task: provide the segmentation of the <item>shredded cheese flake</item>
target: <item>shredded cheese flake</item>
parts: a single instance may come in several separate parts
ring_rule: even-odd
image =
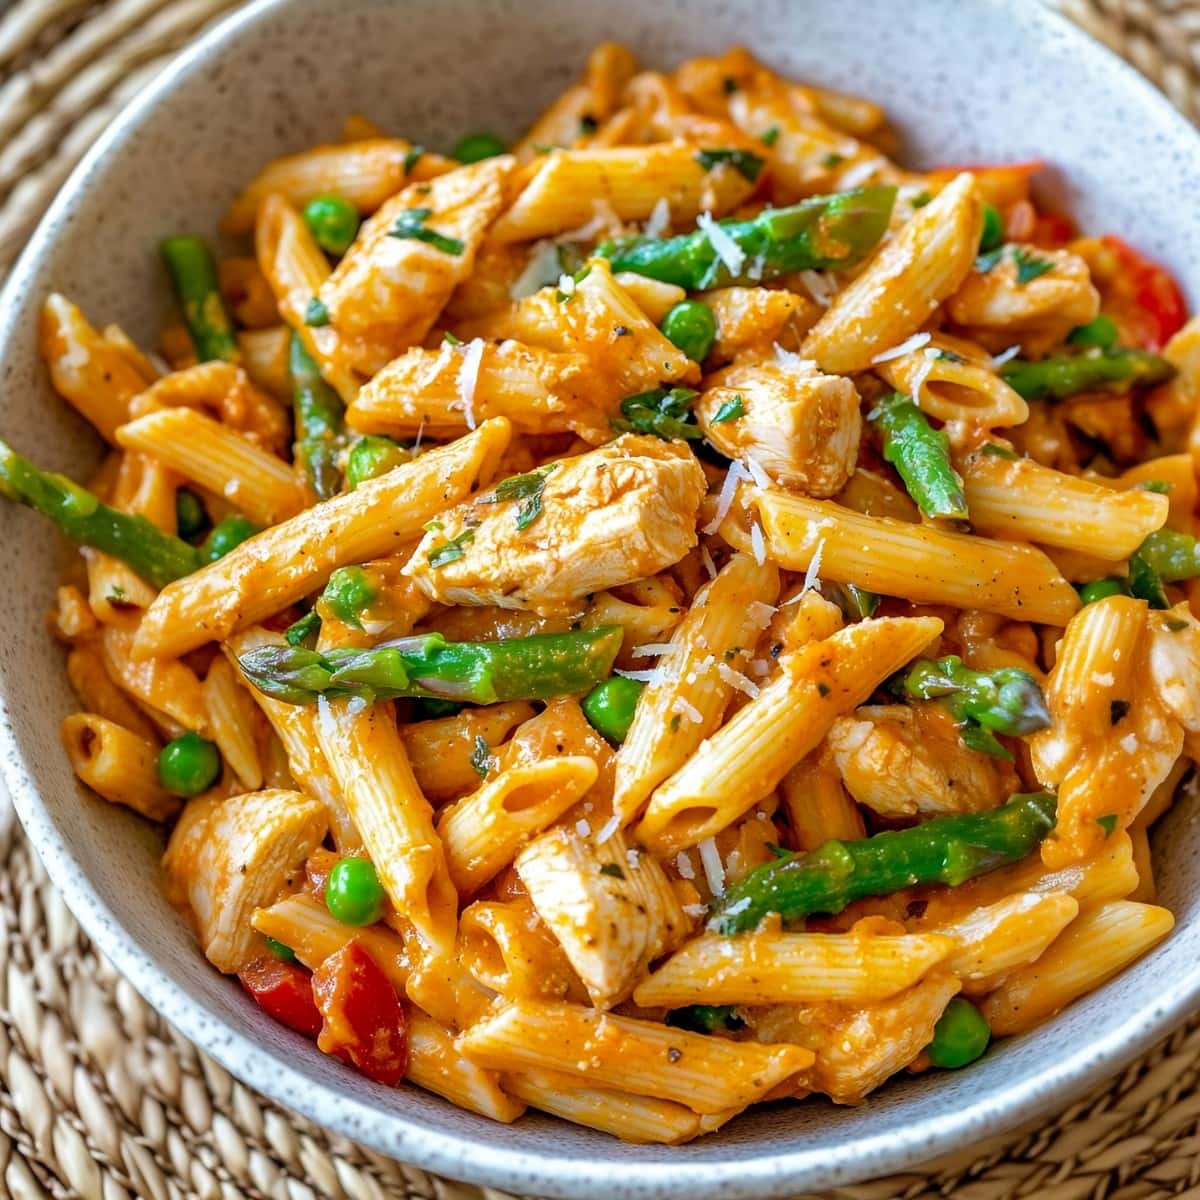
[[[674,708],[689,719],[693,724],[701,724],[703,720],[703,716],[698,708],[685,698],[680,696],[675,699]]]
[[[757,565],[763,565],[766,560],[766,550],[763,532],[757,520],[750,523],[750,536],[752,553]]]
[[[910,381],[909,392],[915,405],[920,406],[920,398],[922,390],[937,358],[938,350],[930,348],[925,350],[922,360],[919,364]]]
[[[814,360],[805,358],[793,351],[788,350],[775,342],[773,348],[776,361],[782,366],[809,374],[819,372],[819,364]]]
[[[799,273],[799,277],[812,300],[822,307],[829,307],[837,291],[835,283],[819,272],[814,270],[806,270]]]
[[[752,623],[760,627],[765,626],[770,619],[777,611],[776,607],[761,601],[753,601],[747,607],[747,615]]]
[[[825,543],[824,538],[820,538],[817,544],[812,558],[805,574],[800,595],[820,586],[819,574]]]
[[[680,851],[675,860],[675,866],[678,873],[684,880],[691,880],[695,878],[695,870],[687,851]]]
[[[993,369],[997,369],[1019,355],[1021,351],[1021,346],[1018,344],[1011,346],[990,360],[990,365]]]
[[[743,465],[735,459],[727,471],[718,499],[717,506],[713,520],[701,530],[706,534],[715,534],[729,512],[735,498],[738,482],[751,478]]]
[[[725,880],[724,867],[717,847],[713,838],[709,837],[700,842],[697,847],[707,883],[711,892],[715,896],[723,895],[725,888]]]
[[[838,190],[848,190],[859,187],[869,181],[880,169],[886,165],[884,159],[877,157],[854,164],[838,177]]]
[[[658,681],[660,677],[658,668],[648,670],[628,670],[616,669],[615,673],[620,676],[635,681],[650,684]]]
[[[589,822],[585,818],[580,818],[577,822],[575,827],[577,834],[581,837],[587,837],[591,835],[592,830]]]
[[[732,668],[723,662],[718,664],[718,673],[721,679],[730,686],[746,695],[752,699],[756,698],[760,693],[760,688],[756,683],[743,673]]]
[[[747,456],[745,463],[745,467],[750,477],[758,487],[768,489],[772,487],[774,482],[764,468],[753,457]]]
[[[671,227],[671,218],[669,205],[665,197],[659,197],[651,211],[650,215],[644,226],[644,231],[647,236],[659,238]]]
[[[597,835],[597,842],[601,844],[607,841],[616,834],[620,827],[620,819],[618,814],[614,813],[599,831]]]
[[[673,654],[679,648],[670,642],[652,642],[635,646],[631,652],[633,658]]]
[[[897,345],[874,355],[870,361],[874,364],[878,364],[902,357],[919,349],[930,342],[932,335],[928,332],[918,332]]]
[[[699,215],[696,220],[697,228],[703,231],[718,257],[732,275],[736,276],[741,273],[746,261],[746,254],[737,243],[712,217],[711,213],[706,212]]]
[[[717,575],[717,569],[711,554],[706,546],[700,546],[700,555],[701,561],[710,579],[715,579]]]
[[[511,284],[509,290],[510,299],[516,300],[524,299],[553,282],[560,269],[557,245],[553,240],[544,239],[535,243],[523,271]]]
[[[474,398],[485,344],[482,338],[475,338],[463,348],[458,380],[459,394],[468,428],[474,430],[477,425],[474,407]]]

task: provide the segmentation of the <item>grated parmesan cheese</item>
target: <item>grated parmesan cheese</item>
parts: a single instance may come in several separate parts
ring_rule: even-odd
[[[747,456],[745,460],[745,467],[749,475],[758,487],[768,489],[772,487],[774,482],[764,468],[753,457]]]
[[[1134,733],[1129,733],[1119,741],[1120,747],[1127,753],[1133,754],[1138,749],[1138,739]]]
[[[695,871],[687,851],[680,851],[675,860],[675,866],[680,877],[686,880],[691,880],[695,878]]]
[[[581,837],[589,837],[592,831],[590,824],[586,819],[582,818],[577,821],[575,828],[577,833]]]
[[[1110,672],[1095,673],[1092,678],[1093,683],[1100,687],[1111,687],[1115,682],[1114,675]]]
[[[838,190],[848,190],[862,186],[886,164],[884,159],[878,157],[863,161],[853,165],[840,175],[838,179]]]
[[[703,716],[699,709],[694,706],[690,701],[682,697],[677,697],[673,707],[683,715],[687,717],[693,724],[701,724],[703,720]]]
[[[800,595],[820,586],[819,574],[825,542],[823,537],[818,542],[812,558],[806,571]]]
[[[697,847],[706,879],[711,893],[715,896],[723,895],[725,888],[725,879],[723,863],[713,838],[709,837],[700,842]]]
[[[736,276],[740,274],[745,264],[746,258],[745,253],[735,240],[712,217],[710,211],[699,215],[696,220],[697,228],[704,232],[717,256],[732,275]]]
[[[760,679],[766,676],[770,670],[770,665],[768,661],[761,659],[757,659],[749,664],[749,670],[753,676]]]
[[[829,307],[836,293],[836,285],[819,272],[812,270],[799,271],[799,277],[812,300],[822,307]]]
[[[756,698],[760,693],[759,686],[745,674],[735,670],[722,661],[718,666],[718,674],[724,682],[752,699]]]
[[[765,542],[762,530],[757,520],[753,520],[750,525],[750,536],[752,553],[758,565],[763,565],[766,560],[766,551]]]
[[[614,673],[628,679],[649,684],[657,682],[660,676],[658,668],[647,670],[628,670],[616,669]]]
[[[819,364],[814,360],[805,358],[793,351],[787,350],[778,343],[774,343],[773,347],[775,359],[780,365],[810,374],[819,371]]]
[[[633,648],[631,652],[633,658],[672,654],[679,650],[677,646],[669,642],[654,642],[641,644]]]
[[[509,287],[509,295],[511,300],[520,300],[532,295],[540,289],[553,283],[561,269],[557,245],[553,240],[543,239],[535,243],[525,268]]]
[[[597,834],[597,842],[603,844],[616,834],[620,827],[620,819],[618,814],[614,813]]]
[[[702,564],[708,574],[710,579],[715,579],[717,575],[717,569],[711,554],[706,546],[700,546],[700,556]]]
[[[717,507],[712,521],[701,530],[706,534],[715,533],[728,514],[734,500],[739,481],[751,479],[740,461],[734,460],[728,469],[718,497]]]
[[[1019,355],[1021,348],[1019,343],[1008,348],[990,360],[990,365],[993,369],[997,369]]]
[[[647,236],[659,238],[671,227],[671,217],[669,205],[665,197],[660,197],[656,202],[644,227],[644,231]]]
[[[635,848],[628,848],[626,851],[626,860],[631,869],[636,869],[639,867],[641,858],[640,852]]]
[[[747,607],[747,615],[753,624],[760,627],[765,625],[778,610],[775,606],[757,600],[750,603]]]
[[[474,398],[485,344],[482,338],[474,338],[463,349],[458,381],[459,394],[468,428],[474,430],[477,425],[474,407]]]
[[[705,904],[693,904],[683,905],[682,910],[686,915],[699,918],[705,916],[708,912],[708,908]]]
[[[871,363],[878,364],[902,357],[919,349],[930,342],[932,335],[928,332],[918,332],[899,344],[877,354],[872,357]]]

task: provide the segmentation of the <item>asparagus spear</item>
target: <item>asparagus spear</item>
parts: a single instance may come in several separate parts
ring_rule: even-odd
[[[1169,604],[1162,584],[1170,582],[1178,582],[1200,576],[1200,546],[1192,535],[1168,529],[1161,529],[1149,535],[1129,559],[1129,584],[1131,593],[1136,597],[1147,600],[1152,608],[1165,609]]]
[[[319,499],[329,499],[341,489],[341,475],[337,461],[340,440],[343,433],[344,406],[336,392],[323,379],[317,366],[298,335],[293,332],[290,345],[289,364],[294,390],[294,408],[296,439],[294,449],[295,458],[304,468]]]
[[[921,659],[914,663],[899,682],[900,693],[912,699],[942,699],[959,722],[969,720],[987,729],[1015,736],[1022,736],[1049,727],[1050,719],[1039,684],[1029,673],[1018,668],[1001,668],[991,671],[975,671],[963,665],[961,658],[951,655],[937,660]]]
[[[522,699],[539,699],[587,691],[608,676],[623,636],[620,626],[604,626],[596,629],[477,643],[452,643],[435,633],[404,638],[369,649],[342,648],[322,653],[288,645],[260,647],[241,657],[240,665],[247,678],[265,694],[292,704],[310,704],[323,694],[331,697],[360,697],[369,702],[400,697],[431,697],[481,704]]]
[[[918,884],[958,884],[1029,855],[1055,825],[1055,797],[1046,793],[1013,796],[1006,805],[992,811],[936,818],[909,829],[882,833],[856,841],[831,840],[808,854],[793,854],[756,868],[725,893],[709,924],[719,933],[732,934],[753,929],[770,913],[780,913],[785,922],[816,913],[836,914],[858,898],[891,893]]]
[[[215,264],[211,253],[202,239],[188,234],[167,238],[161,245],[161,252],[183,312],[184,318],[198,357],[202,361],[218,359],[233,362],[239,361],[240,354],[231,321],[225,309],[219,289]]]
[[[126,563],[149,583],[158,588],[197,569],[202,564],[198,550],[183,540],[162,531],[143,516],[124,513],[102,503],[95,495],[60,474],[42,471],[0,440],[0,496],[29,507],[50,518],[73,540],[113,556]]]
[[[685,235],[662,239],[642,235],[603,243],[596,252],[611,260],[613,271],[631,271],[693,290],[759,282],[799,270],[844,268],[858,263],[874,248],[887,228],[896,195],[896,187],[882,185],[810,198],[787,208],[766,209],[750,220],[716,222]],[[735,249],[719,255],[712,231],[720,242],[729,241]],[[730,261],[740,254],[745,259],[740,269],[733,269]]]
[[[945,433],[932,427],[924,414],[907,394],[895,393],[880,402],[867,418],[882,436],[882,451],[884,459],[895,466],[912,498],[927,516],[966,520],[968,513],[962,481],[950,462],[948,438]]]
[[[1037,361],[1015,359],[1001,367],[1000,375],[1026,400],[1060,400],[1081,392],[1101,390],[1123,393],[1135,388],[1147,388],[1165,382],[1175,374],[1175,367],[1163,357],[1144,351],[1124,348],[1090,350],[1081,354],[1056,356]]]

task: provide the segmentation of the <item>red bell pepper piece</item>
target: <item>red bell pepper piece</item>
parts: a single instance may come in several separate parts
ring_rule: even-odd
[[[1140,312],[1139,343],[1146,349],[1158,352],[1187,321],[1187,310],[1181,291],[1170,273],[1116,236],[1106,235],[1100,241],[1114,256],[1127,293]]]
[[[256,959],[239,973],[240,982],[262,1009],[278,1021],[309,1037],[316,1037],[322,1029],[322,1018],[314,998],[313,977],[305,968],[295,963],[285,962],[268,955]]]
[[[409,1055],[407,1012],[393,985],[368,952],[355,940],[324,960],[313,976],[313,994],[324,1022],[317,1040],[320,1049],[353,1065],[370,1078],[388,1086],[398,1085],[407,1070]]]

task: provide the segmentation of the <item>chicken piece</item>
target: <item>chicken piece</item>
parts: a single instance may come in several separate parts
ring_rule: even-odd
[[[700,465],[686,445],[646,436],[625,435],[589,453],[552,463],[531,474],[505,481],[474,500],[447,510],[429,529],[404,571],[429,595],[442,603],[553,611],[570,605],[583,596],[650,576],[679,561],[696,543],[696,515],[707,484]]]
[[[728,363],[749,352],[768,353],[773,343],[780,343],[787,349],[795,349],[803,335],[818,319],[821,310],[812,300],[786,289],[758,287],[729,287],[707,292],[702,298],[716,319],[717,331],[709,363]]]
[[[1167,611],[1147,613],[1149,680],[1160,701],[1185,731],[1187,752],[1194,757],[1196,748],[1200,748],[1200,624],[1184,602]]]
[[[191,801],[172,835],[163,861],[169,895],[190,905],[204,953],[219,971],[236,972],[251,955],[257,935],[250,921],[255,909],[272,904],[282,890],[303,876],[303,864],[322,842],[328,827],[327,811],[320,802],[294,790],[272,789],[235,796],[216,802],[206,798]]]
[[[935,1025],[949,1002],[961,988],[957,976],[938,967],[913,987],[883,1001],[859,1007],[831,1002],[757,1008],[738,1010],[759,1042],[800,1044],[815,1052],[816,1062],[797,1078],[796,1095],[810,1090],[823,1093],[839,1104],[857,1104],[899,1070],[911,1064],[932,1039]]]
[[[1092,283],[1087,265],[1079,256],[1063,250],[1049,250],[1033,246],[1017,246],[1005,249],[999,260],[987,272],[974,268],[946,305],[952,322],[976,331],[1003,333],[1022,343],[1027,352],[1041,352],[1061,341],[1072,328],[1091,321],[1099,312],[1099,295]],[[1052,267],[1021,283],[1021,275],[1040,269],[1045,262]],[[1025,333],[1035,336],[1026,346]]]
[[[372,374],[406,348],[421,342],[432,327],[456,286],[471,274],[479,243],[504,202],[504,187],[516,163],[510,156],[500,156],[460,168],[429,182],[410,185],[386,202],[365,222],[356,241],[321,288],[320,295],[330,321],[361,371]]]
[[[554,352],[508,340],[495,344],[476,340],[457,347],[446,343],[438,350],[414,347],[385,366],[361,390],[346,412],[347,423],[357,431],[410,439],[423,430],[425,438],[459,437],[479,422],[495,416],[506,416],[516,431],[527,435],[575,432],[596,445],[612,437],[608,414],[594,404],[595,380],[588,360],[583,354]]]
[[[586,827],[555,827],[533,840],[518,853],[513,865],[540,918],[549,927],[597,1008],[608,1008],[626,999],[645,974],[651,962],[674,950],[690,932],[691,924],[661,864],[649,854],[631,847],[619,831],[601,843]]]
[[[850,378],[822,374],[814,363],[792,356],[739,362],[713,376],[695,407],[696,417],[707,438],[726,456],[737,459],[750,457],[781,485],[817,498],[829,498],[844,486],[855,467],[861,431],[859,396]]]
[[[998,807],[1017,787],[1014,772],[1004,760],[964,747],[952,718],[939,703],[931,702],[906,705],[865,707],[835,721],[828,735],[828,744],[844,784],[855,801],[888,818],[983,811]]]

